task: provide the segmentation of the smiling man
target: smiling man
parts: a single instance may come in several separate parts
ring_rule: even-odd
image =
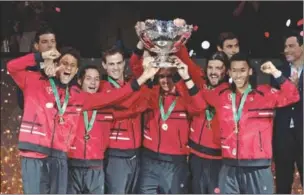
[[[280,67],[279,68],[282,72],[284,76],[289,77],[291,81],[295,84],[300,94],[301,100],[294,104],[276,110],[275,125],[274,130],[273,145],[276,179],[277,193],[282,194],[287,194],[291,193],[292,186],[294,177],[295,163],[299,172],[302,185],[303,187],[303,76],[304,54],[303,37],[301,36],[299,31],[289,31],[284,40],[284,52],[287,63]],[[277,88],[280,86],[273,85]]]
[[[231,85],[224,83],[212,91],[202,91],[204,99],[211,105],[214,106],[220,120],[219,123],[222,153],[222,161],[223,165],[220,172],[219,187],[218,193],[229,193],[238,194],[243,193],[258,194],[273,193],[273,176],[271,171],[272,149],[272,142],[271,144],[274,108],[286,106],[299,101],[299,94],[295,86],[270,62],[264,63],[261,67],[262,72],[273,76],[280,85],[281,90],[277,90],[267,85],[257,85],[255,81],[255,75],[253,75],[253,70],[246,55],[239,53],[232,56],[228,70],[233,82]],[[194,101],[195,106],[200,108],[200,101]]]
[[[222,162],[220,139],[217,135],[220,131],[219,127],[219,123],[215,109],[211,106],[209,106],[202,112],[192,113],[191,131],[189,141],[189,145],[191,150],[191,154],[189,160],[192,177],[192,189],[195,194],[217,193],[219,186],[219,173],[221,168]],[[207,78],[205,78],[203,90],[212,90],[223,82],[227,82],[228,58],[224,52],[215,52],[208,60],[206,71]]]
[[[109,138],[110,140],[105,163],[105,177],[106,193],[113,194],[121,194],[134,193],[139,171],[139,149],[141,145],[141,128],[140,113],[126,119],[120,119],[112,118]],[[102,65],[107,74],[102,77],[103,82],[100,86],[100,91],[106,91],[124,87],[128,81],[125,77],[125,61],[124,54],[118,47],[112,47],[103,54],[102,59]]]
[[[221,33],[218,39],[217,50],[219,51],[223,51],[228,57],[229,58],[233,57],[232,56],[240,51],[239,40],[237,36],[231,32],[225,32]]]
[[[37,32],[35,36],[34,43],[34,49],[39,52],[44,52],[56,47],[57,43],[56,42],[56,37],[55,33],[50,27],[42,25],[40,28]],[[24,98],[22,90],[18,87],[17,88],[17,100],[20,108],[23,109],[24,107]],[[33,71],[37,71],[40,69],[36,68],[39,66],[35,67],[30,67],[27,69]],[[39,62],[36,63],[43,63],[43,61]]]

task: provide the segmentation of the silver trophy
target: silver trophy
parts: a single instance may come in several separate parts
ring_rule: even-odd
[[[179,50],[181,45],[185,44],[190,37],[193,31],[197,31],[197,26],[189,25],[185,23],[176,25],[173,21],[151,20],[145,20],[147,21],[137,23],[135,28],[138,36],[144,45],[146,49],[157,54],[157,56],[153,65],[164,68],[168,68],[172,65],[172,61],[169,56],[173,53],[175,53]]]

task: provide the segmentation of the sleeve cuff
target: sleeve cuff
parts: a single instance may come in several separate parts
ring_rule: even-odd
[[[147,80],[145,84],[149,87],[147,88],[151,88],[149,89],[153,88],[153,82],[150,78],[149,80]]]
[[[141,88],[140,87],[136,79],[135,79],[131,81],[131,87],[133,91],[137,91]]]
[[[188,90],[190,96],[192,96],[196,95],[199,91],[199,90],[195,84],[193,87]]]
[[[275,79],[277,83],[281,85],[282,84],[286,81],[286,77],[282,75],[276,78]]]
[[[180,75],[176,72],[173,76],[172,79],[174,83],[176,83],[181,80],[181,79]]]
[[[144,50],[139,49],[136,47],[134,51],[135,54],[140,57],[143,56]]]

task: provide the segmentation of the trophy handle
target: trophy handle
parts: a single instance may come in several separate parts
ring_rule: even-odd
[[[139,37],[140,37],[140,39],[146,48],[150,49],[153,48],[153,44],[148,38],[147,40],[143,34],[142,32]]]

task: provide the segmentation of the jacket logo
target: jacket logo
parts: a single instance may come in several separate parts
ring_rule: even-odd
[[[271,93],[273,93],[273,94],[277,92],[278,90],[274,88],[271,88]]]
[[[50,87],[46,87],[46,90],[48,94],[52,94],[53,92],[52,88]]]
[[[228,94],[228,99],[231,100],[232,100],[232,93]]]
[[[51,102],[49,102],[45,104],[46,108],[53,108],[54,104]]]

